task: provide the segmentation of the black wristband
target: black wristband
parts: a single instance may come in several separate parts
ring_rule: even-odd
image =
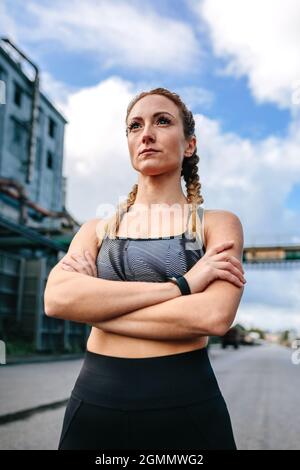
[[[175,277],[168,277],[167,279],[172,282],[176,284],[179,288],[180,290],[182,295],[186,295],[191,294],[190,288],[188,283],[184,276],[181,276],[177,278]]]

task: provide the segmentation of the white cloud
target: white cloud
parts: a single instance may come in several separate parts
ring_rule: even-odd
[[[213,92],[204,88],[195,86],[184,86],[175,90],[181,97],[189,109],[193,112],[197,107],[201,107],[204,109],[209,109],[212,105],[214,100],[214,96]]]
[[[40,86],[41,92],[45,94],[55,105],[58,110],[62,112],[62,111],[66,106],[69,96],[76,91],[73,87],[69,86],[62,82],[55,79],[50,73],[46,71],[42,71],[41,76],[40,82]]]
[[[200,179],[203,188],[204,202],[208,208],[219,208],[228,209],[240,214],[245,230],[245,242],[251,244],[254,240],[258,242],[262,240],[262,234],[271,242],[276,241],[277,234],[285,234],[285,239],[279,241],[298,241],[292,239],[292,235],[297,236],[299,241],[299,212],[288,211],[285,207],[285,201],[294,184],[299,182],[300,172],[300,162],[299,155],[300,143],[299,124],[293,123],[290,128],[286,139],[272,136],[257,142],[242,138],[233,133],[223,133],[221,127],[218,122],[209,119],[202,115],[196,115],[197,127],[197,146],[200,159],[199,167]]]
[[[143,69],[147,70],[183,73],[188,69],[192,72],[192,66],[201,56],[201,49],[190,26],[180,21],[159,15],[152,6],[143,3],[142,8],[140,3],[135,5],[125,1],[117,0],[111,2],[100,0],[73,0],[71,9],[70,2],[66,0],[54,0],[50,3],[39,3],[33,0],[25,4],[31,19],[35,23],[33,27],[20,26],[21,34],[24,40],[36,43],[41,42],[46,49],[49,41],[56,43],[72,52],[86,52],[94,54],[94,59],[104,68],[108,69],[114,66],[118,66]]]
[[[201,23],[205,22],[215,55],[226,60],[226,67],[218,73],[239,77],[244,75],[248,77],[250,90],[258,102],[274,102],[280,107],[289,107],[294,111],[298,111],[292,103],[292,98],[294,83],[300,79],[300,56],[299,52],[300,36],[300,2],[296,0],[242,0],[189,0],[189,4],[198,15]]]
[[[239,323],[248,328],[254,328],[256,327],[274,332],[294,328],[300,335],[300,320],[299,309],[292,310],[288,308],[281,307],[280,309],[273,306],[269,306],[265,301],[261,303],[244,303],[239,310],[234,323]]]
[[[72,213],[82,222],[97,215],[105,215],[98,212],[105,204],[116,205],[127,196],[137,179],[137,175],[131,166],[125,131],[125,120],[127,104],[138,90],[132,84],[114,76],[93,87],[86,88],[71,94],[63,110],[69,122],[66,129],[66,143],[65,172],[68,178],[68,206]]]
[[[247,283],[246,284],[243,299],[246,303],[251,302],[257,304],[261,304],[265,302],[270,307],[281,309],[282,308],[293,310],[299,315],[300,309],[300,297],[299,293],[300,273],[299,265],[284,269],[282,264],[277,264],[277,268],[274,262],[272,266],[260,265],[250,265],[245,266]]]
[[[101,165],[105,164],[107,166],[123,165],[123,159],[126,153],[125,122],[125,113],[127,102],[130,98],[129,90],[130,84],[123,81],[117,77],[112,77],[95,86],[80,90],[70,95],[65,110],[65,112],[70,121],[66,134],[66,150],[68,157],[72,162],[73,167],[78,173],[89,177],[95,175],[97,169],[101,170]]]

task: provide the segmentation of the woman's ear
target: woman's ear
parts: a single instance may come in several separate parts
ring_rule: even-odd
[[[186,146],[184,156],[186,157],[190,157],[194,154],[196,147],[196,142],[197,144],[196,137],[193,135],[189,140]]]

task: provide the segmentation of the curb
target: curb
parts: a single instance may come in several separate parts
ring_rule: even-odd
[[[82,359],[84,358],[84,353],[79,353],[77,354],[54,355],[50,356],[39,356],[17,357],[7,357],[7,361],[6,364],[1,364],[5,366],[24,364],[40,363],[47,362],[51,362]]]
[[[68,398],[66,399],[57,401],[49,404],[39,405],[38,406],[15,412],[9,413],[4,415],[0,415],[0,426],[3,425],[20,420],[23,420],[30,417],[35,414],[38,413],[52,409],[55,409],[63,406],[66,405],[69,399]]]

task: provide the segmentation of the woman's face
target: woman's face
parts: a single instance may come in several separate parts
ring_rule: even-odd
[[[189,143],[185,138],[183,129],[183,125],[178,108],[174,102],[162,95],[147,95],[139,100],[133,107],[130,112],[127,121],[128,137],[128,146],[132,164],[135,169],[145,175],[156,175],[171,171],[182,167],[182,163],[185,153],[191,155],[195,146],[196,140],[194,136]],[[158,151],[151,153],[140,153],[145,149],[150,147]]]

